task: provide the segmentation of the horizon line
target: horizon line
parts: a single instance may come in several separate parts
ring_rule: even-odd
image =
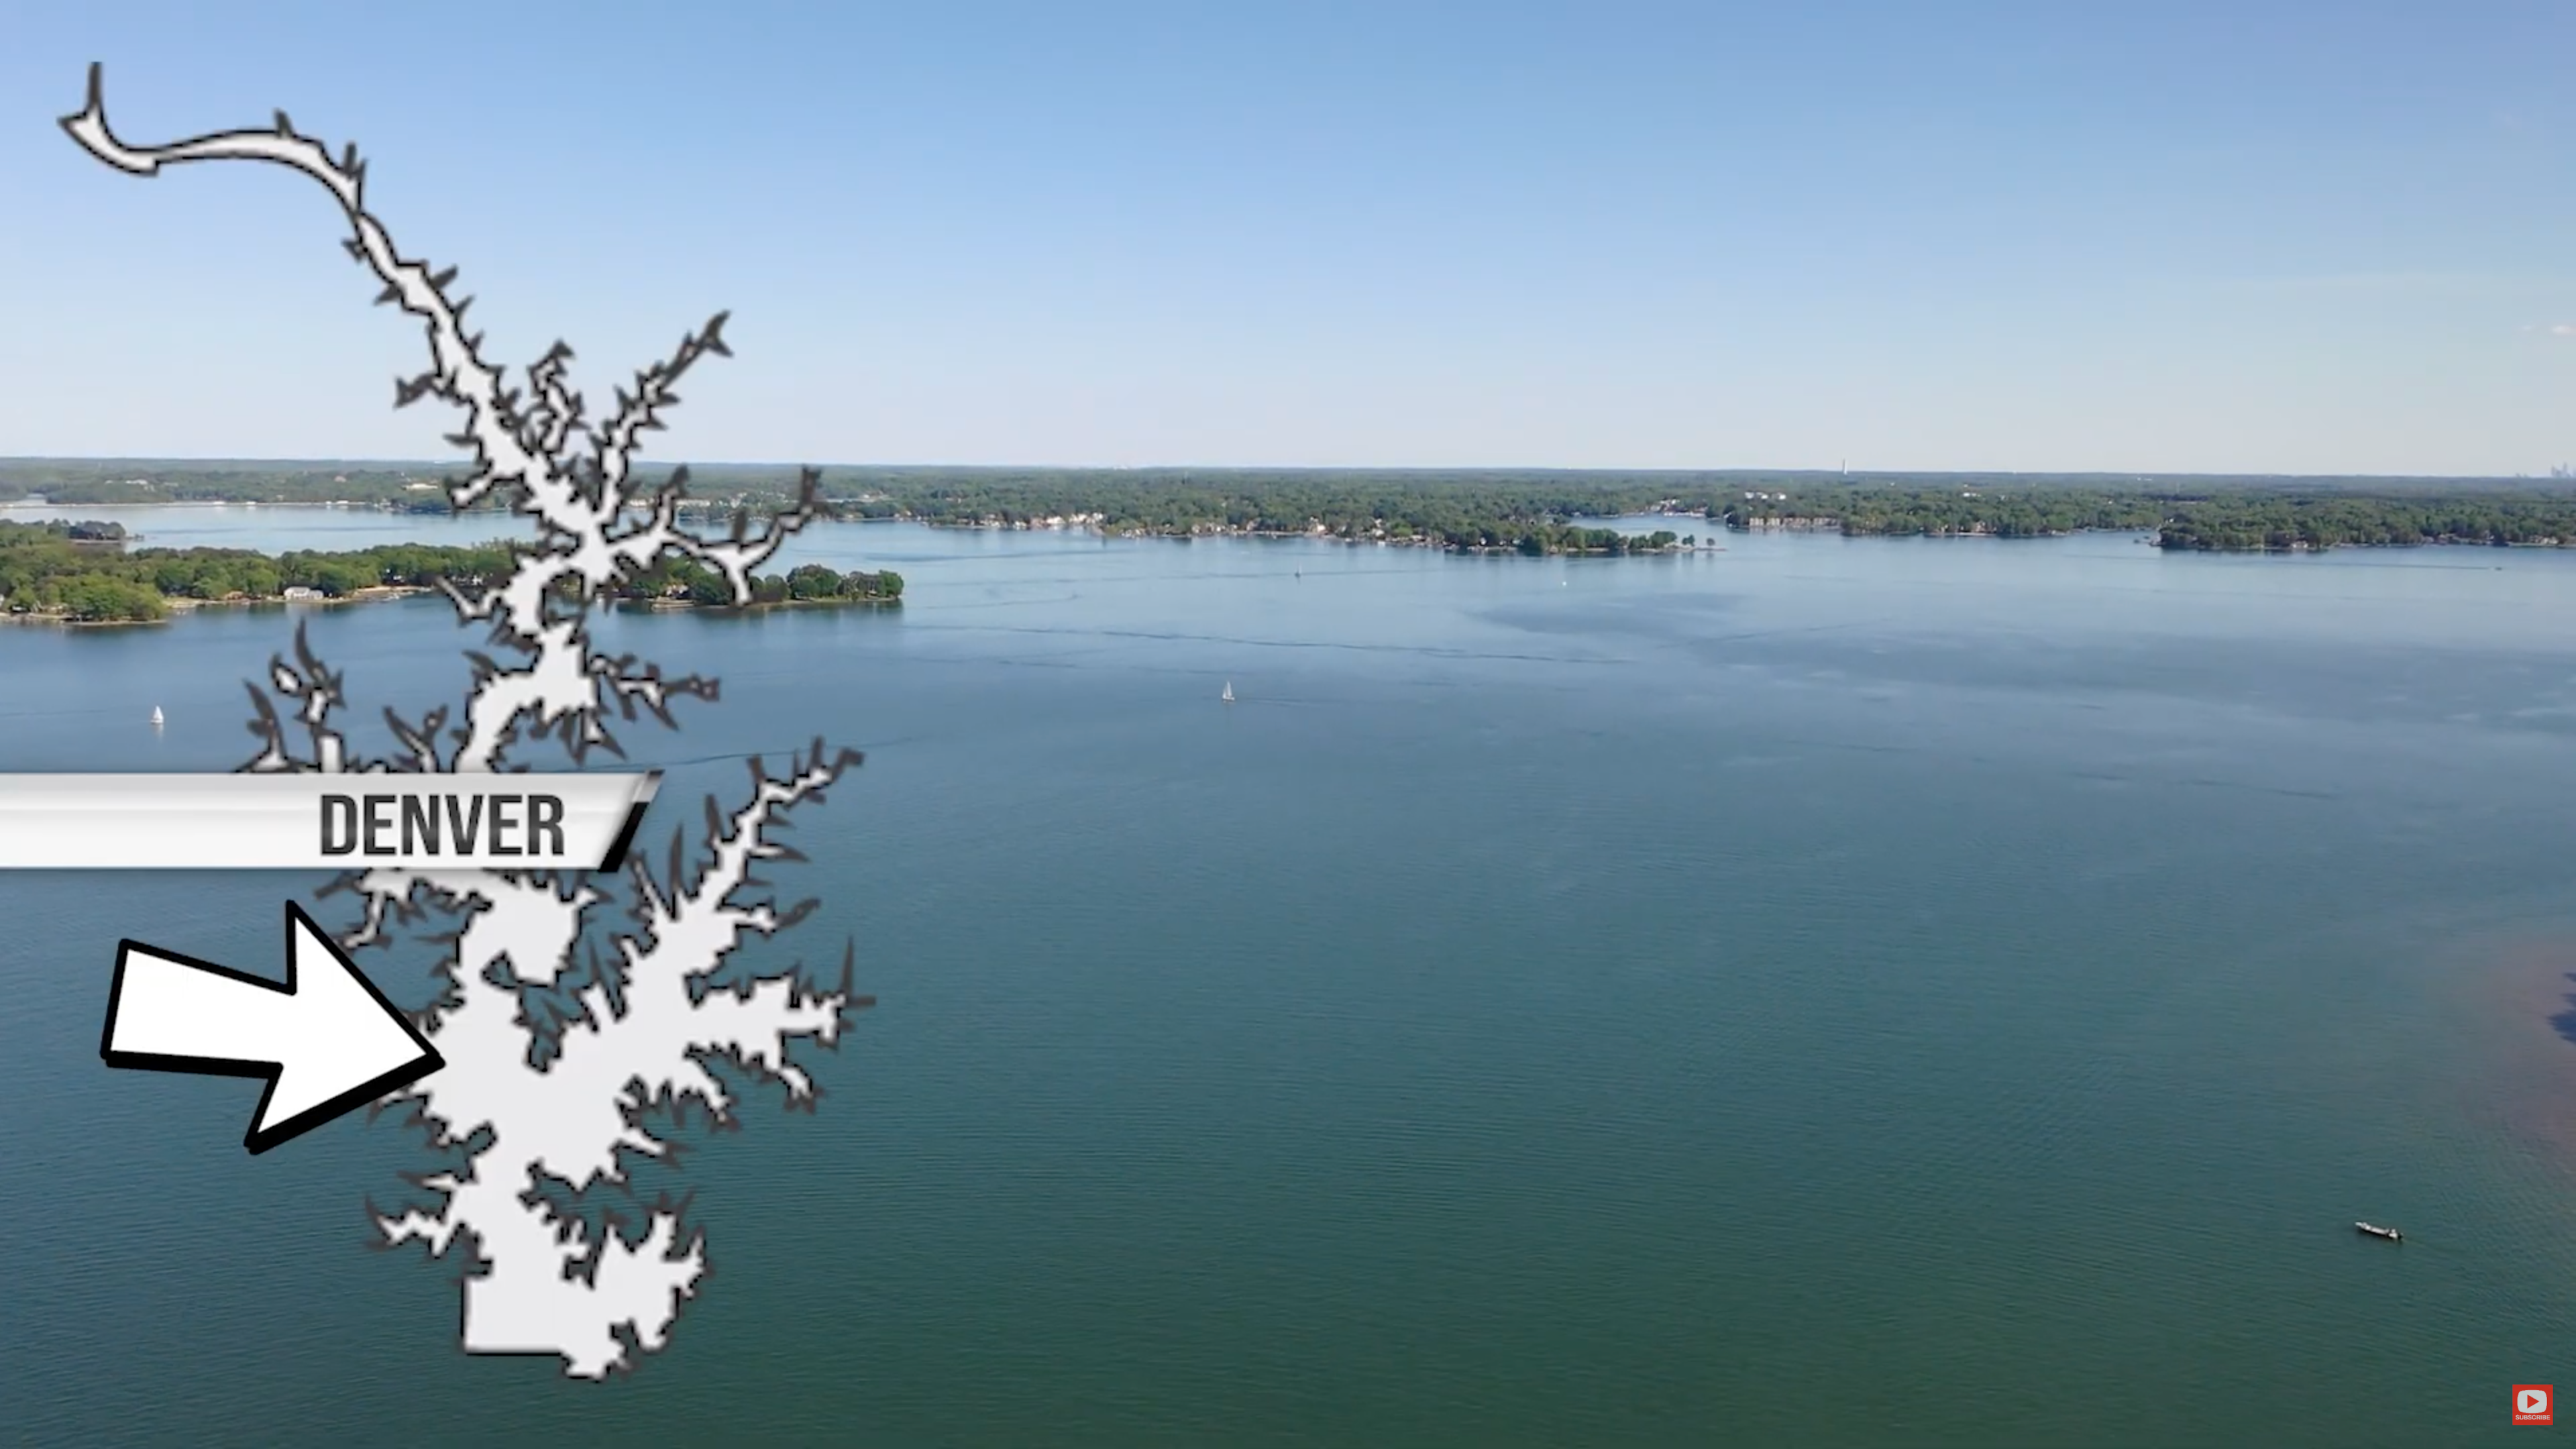
[[[766,461],[637,459],[639,463],[672,468],[849,471],[926,470],[964,472],[1038,471],[1151,473],[1192,472],[1206,473],[1549,474],[1613,477],[1780,475],[1834,478],[2046,478],[2445,481],[2576,481],[2574,477],[2537,474],[2211,471],[2169,471],[2103,468],[2056,469],[2006,468],[1869,468],[1758,466],[1638,467],[1505,464],[1331,464],[834,462],[821,464]],[[98,455],[0,455],[0,466],[59,464],[214,465],[319,468],[327,467],[462,469],[466,460],[407,458]]]

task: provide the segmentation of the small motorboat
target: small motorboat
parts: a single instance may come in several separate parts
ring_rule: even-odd
[[[2363,1221],[2354,1223],[2357,1231],[2362,1234],[2381,1238],[2391,1241],[2402,1241],[2402,1233],[2395,1228],[2376,1225]]]

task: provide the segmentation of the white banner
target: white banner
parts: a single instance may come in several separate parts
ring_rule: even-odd
[[[659,773],[472,773],[0,774],[0,869],[357,869],[390,866],[439,869],[608,870],[617,868],[658,785]]]

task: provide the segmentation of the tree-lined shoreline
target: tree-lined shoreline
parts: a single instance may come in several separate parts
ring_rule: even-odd
[[[2354,546],[2576,545],[2576,482],[2526,480],[1915,474],[1862,477],[1819,473],[987,468],[834,468],[824,491],[830,517],[963,528],[1084,530],[1117,537],[1259,536],[1543,555],[1657,553],[1731,532],[1790,528],[1858,536],[2039,537],[2103,530],[2150,532],[2168,550],[2295,552]],[[64,508],[211,503],[315,505],[429,513],[451,512],[434,465],[184,463],[0,460],[0,504],[33,498]],[[753,517],[782,509],[795,497],[796,469],[721,465],[690,469],[681,492],[686,510]],[[1670,515],[1677,527],[1642,535],[1600,527],[1608,517]]]
[[[148,623],[206,605],[361,601],[421,594],[445,580],[461,587],[481,587],[511,575],[512,546],[500,541],[461,546],[394,544],[340,552],[297,550],[274,554],[228,548],[128,548],[132,536],[113,520],[39,523],[0,521],[0,618],[29,622]],[[806,565],[785,573],[754,577],[750,607],[838,604],[893,605],[900,604],[904,580],[891,570],[841,573],[820,565]],[[656,608],[737,608],[730,583],[717,571],[690,560],[665,560],[618,586],[611,600],[619,605]]]

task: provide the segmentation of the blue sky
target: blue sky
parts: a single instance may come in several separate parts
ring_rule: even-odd
[[[336,245],[344,233],[321,189],[271,168],[216,164],[133,179],[85,157],[55,126],[103,60],[112,123],[135,143],[263,122],[274,109],[371,157],[370,200],[405,250],[459,267],[494,355],[518,363],[567,338],[595,398],[710,312],[730,308],[736,357],[695,378],[658,449],[668,459],[844,462],[1941,469],[2514,474],[2576,459],[2576,9],[2560,4],[1499,5],[409,5],[31,7],[19,0],[0,50],[0,455],[439,457],[446,417],[389,403],[422,347]]]

